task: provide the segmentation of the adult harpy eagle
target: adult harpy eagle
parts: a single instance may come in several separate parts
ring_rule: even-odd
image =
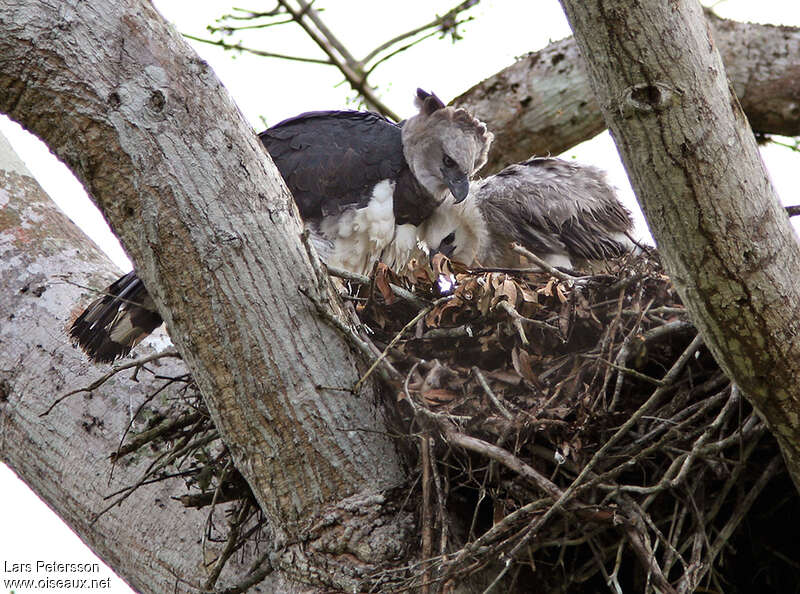
[[[379,258],[394,268],[403,265],[417,246],[419,227],[449,195],[455,205],[467,196],[470,178],[485,162],[492,137],[484,125],[464,110],[447,107],[433,94],[418,89],[415,102],[420,112],[399,125],[371,112],[345,111],[310,112],[281,122],[259,135],[294,197],[301,215],[324,262],[356,272],[367,272]],[[141,280],[132,272],[120,278],[105,291],[104,295],[89,305],[72,325],[70,335],[95,361],[108,362],[128,353],[131,348],[156,328],[162,321]]]
[[[630,212],[623,206],[599,169],[554,158],[533,158],[525,162],[511,165],[494,175],[471,183],[469,197],[459,204],[448,199],[423,226],[422,237],[430,248],[469,265],[475,263],[488,267],[516,267],[520,265],[519,257],[511,248],[511,243],[519,243],[551,265],[572,268],[578,261],[596,261],[618,256],[635,249],[636,245],[629,237],[633,229]]]
[[[349,111],[308,113],[284,121],[260,134],[260,138],[272,157],[294,197],[302,217],[322,258],[326,263],[356,272],[367,273],[378,259],[394,268],[404,265],[417,244],[417,228],[449,194],[457,204],[467,196],[471,176],[485,163],[492,136],[481,123],[464,110],[446,107],[436,96],[418,89],[416,101],[420,113],[397,125],[372,112]]]

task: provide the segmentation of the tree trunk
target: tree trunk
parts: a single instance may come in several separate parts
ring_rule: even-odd
[[[624,0],[592,1],[562,0],[582,54],[587,57],[589,78],[668,271],[702,336],[724,370],[743,390],[764,417],[777,438],[796,486],[800,487],[800,322],[796,315],[800,302],[800,285],[795,281],[800,265],[800,250],[789,220],[771,186],[750,127],[728,79],[701,7],[695,0],[628,2]]]
[[[63,3],[32,2],[5,7],[0,25],[0,109],[44,140],[85,185],[129,253],[165,320],[171,336],[202,391],[214,421],[276,534],[273,565],[304,581],[351,590],[367,572],[405,555],[412,534],[410,517],[387,508],[387,492],[406,481],[373,384],[368,383],[357,396],[347,391],[359,380],[359,361],[341,335],[319,316],[306,293],[342,317],[326,275],[316,275],[300,239],[301,227],[294,204],[272,163],[214,75],[146,1],[130,0],[116,3],[77,2]]]
[[[512,65],[473,87],[454,100],[454,104],[469,109],[496,135],[484,174],[496,171],[510,163],[526,159],[533,155],[558,154],[594,136],[606,127],[574,38],[566,38],[525,56]],[[800,132],[800,28],[737,22],[719,18],[708,10],[707,15],[719,50],[742,106],[754,129],[761,133],[794,136]]]
[[[207,510],[186,509],[170,498],[183,489],[180,478],[145,486],[93,522],[98,513],[114,501],[103,499],[108,494],[135,483],[151,460],[125,461],[115,466],[112,481],[110,455],[115,452],[133,413],[162,382],[142,370],[134,381],[131,369],[87,393],[74,394],[41,418],[57,397],[75,388],[89,385],[106,371],[87,364],[86,358],[69,344],[65,330],[88,296],[82,286],[102,286],[118,274],[109,261],[44,193],[4,139],[0,136],[0,363],[0,459],[10,467],[109,565],[138,592],[197,592],[207,577],[209,564],[220,554],[223,544],[208,542],[205,551],[198,545],[208,514]],[[247,550],[227,563],[218,583],[226,586],[241,582],[258,556],[257,551]],[[172,376],[186,373],[186,366],[173,358],[150,364],[161,375]],[[292,591],[293,586],[277,572],[267,578],[262,591]],[[224,505],[214,513],[217,525],[225,525]],[[162,393],[171,398],[180,397],[174,387]],[[133,429],[142,429],[142,421],[136,420]]]

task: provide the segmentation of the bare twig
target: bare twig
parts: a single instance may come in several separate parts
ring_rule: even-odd
[[[503,416],[509,421],[513,421],[513,416],[494,393],[490,386],[488,384],[485,378],[477,366],[473,366],[472,371],[484,391],[491,401]]]
[[[134,368],[140,368],[149,362],[163,358],[181,358],[176,349],[167,349],[163,351],[139,358],[131,362],[114,365],[110,371],[95,380],[88,386],[71,391],[58,398],[42,413],[38,416],[43,417],[49,414],[55,406],[70,396],[80,393],[93,391],[102,385],[112,377],[118,373],[127,369]]]
[[[232,44],[228,43],[221,39],[213,40],[199,37],[186,33],[181,34],[188,39],[203,43],[220,47],[225,50],[233,50],[251,54],[255,56],[273,58],[308,63],[326,65],[333,65],[332,61],[277,53],[260,50],[244,46],[240,43]]]
[[[366,55],[361,61],[364,65],[368,63],[380,53],[403,41],[430,29],[438,28],[447,23],[452,27],[462,23],[455,21],[456,16],[460,13],[478,4],[479,0],[466,0],[444,14],[423,25],[395,37],[381,44]],[[414,44],[409,44],[407,47]]]
[[[429,306],[422,310],[397,333],[386,347],[378,358],[374,361],[370,367],[358,381],[355,386],[354,390],[357,391],[363,383],[371,374],[380,363],[384,361],[387,354],[397,343],[406,331],[412,328],[422,319],[437,305],[451,299],[453,296],[447,296],[439,299]]]
[[[433,526],[431,500],[431,474],[430,439],[426,432],[420,436],[420,452],[422,471],[422,520],[421,524],[422,540],[422,559],[429,559],[432,555],[432,546]],[[430,567],[426,565],[423,569],[422,583],[421,594],[429,594],[430,590]]]
[[[329,308],[324,304],[306,288],[302,287],[298,290],[309,299],[315,307],[320,316],[337,329],[344,335],[353,346],[365,356],[367,360],[372,362],[372,369],[377,369],[385,380],[391,382],[393,381],[398,382],[402,381],[402,376],[391,364],[383,358],[379,357],[376,358],[370,346],[350,328],[347,324],[332,313]],[[359,385],[363,383],[363,378],[359,381]]]
[[[371,281],[370,277],[333,266],[325,265],[330,275],[336,277],[363,285],[368,285]],[[389,283],[389,286],[393,294],[419,308],[423,308],[431,305],[432,303],[395,284]]]
[[[561,280],[567,282],[572,282],[586,277],[577,277],[566,273],[552,266],[519,244],[512,244],[512,249],[514,252],[523,256],[544,271]]]
[[[386,116],[396,121],[400,120],[399,116],[381,101],[367,83],[360,65],[356,64],[354,60],[348,61],[349,54],[343,55],[338,51],[337,46],[341,45],[325,26],[322,30],[317,23],[320,19],[313,8],[302,0],[297,0],[300,10],[293,7],[288,0],[278,0],[279,3],[295,21],[328,57],[331,62],[344,76],[353,89],[363,96],[368,105]],[[306,19],[306,14],[313,20],[310,24]]]

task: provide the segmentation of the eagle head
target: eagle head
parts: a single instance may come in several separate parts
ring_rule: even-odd
[[[493,136],[482,122],[476,119],[465,110],[446,106],[435,94],[418,89],[415,102],[420,112],[406,121],[402,129],[403,152],[411,170],[418,182],[440,203],[450,191],[457,204],[468,196],[470,178],[485,164]]]
[[[490,240],[490,232],[479,202],[475,194],[482,183],[472,182],[468,198],[460,203],[448,197],[422,225],[420,236],[432,255],[436,253],[442,253],[451,259],[469,265],[482,258],[483,253]]]

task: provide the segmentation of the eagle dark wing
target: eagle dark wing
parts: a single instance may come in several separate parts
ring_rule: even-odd
[[[407,168],[403,154],[401,128],[378,114],[358,111],[322,111],[306,113],[283,121],[259,134],[259,138],[267,149],[293,195],[303,220],[316,220],[341,213],[348,208],[364,208],[368,203],[375,185],[385,179],[396,180],[403,169]]]

